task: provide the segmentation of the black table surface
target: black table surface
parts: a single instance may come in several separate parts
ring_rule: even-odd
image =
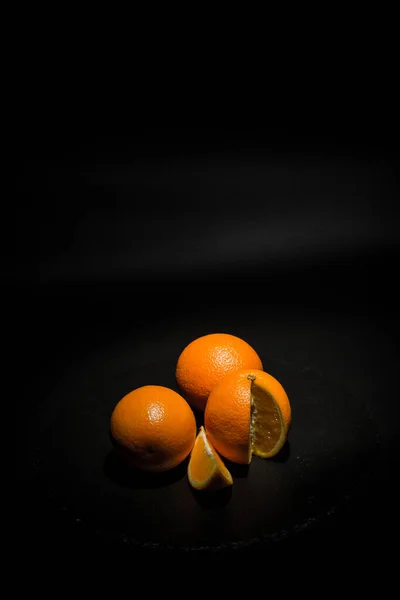
[[[382,553],[386,536],[397,531],[398,416],[399,329],[396,275],[398,262],[397,173],[393,160],[373,152],[347,153],[293,149],[287,152],[255,149],[233,152],[159,147],[151,152],[142,140],[117,152],[108,142],[45,159],[28,156],[20,182],[18,223],[20,240],[13,280],[13,314],[19,342],[14,397],[18,394],[16,440],[17,528],[23,555],[36,564],[46,561],[60,565],[59,556],[68,555],[75,566],[82,565],[89,554],[100,563],[159,560],[199,566],[205,561],[238,565],[249,559],[298,561],[334,552],[343,567],[356,554],[369,563],[378,546]],[[180,351],[192,338],[214,331],[230,332],[248,340],[260,352],[265,368],[284,382],[293,404],[293,425],[285,452],[275,461],[254,460],[248,471],[231,466],[235,482],[231,492],[213,500],[192,493],[186,481],[185,464],[171,474],[153,479],[123,472],[115,462],[107,434],[108,415],[120,397],[138,384],[157,383],[174,387],[174,363]]]

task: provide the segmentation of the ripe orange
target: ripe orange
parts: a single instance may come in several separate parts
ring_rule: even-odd
[[[233,484],[232,476],[217,453],[208,440],[203,426],[201,426],[191,453],[188,468],[188,478],[192,487],[197,490],[202,490],[215,491],[229,486]]]
[[[117,403],[112,413],[110,423],[110,433],[116,449],[125,460],[132,466],[141,470],[159,472],[168,470],[178,465],[188,456],[194,444],[197,431],[195,418],[192,410],[184,398],[173,390],[163,386],[150,385],[137,388],[126,395]]]
[[[255,350],[244,340],[234,335],[223,333],[211,333],[198,338],[189,343],[183,350],[178,359],[176,367],[176,380],[183,395],[192,406],[200,411],[204,411],[208,397],[215,385],[227,374],[241,368],[262,370],[263,366],[260,358]]]
[[[268,458],[277,454],[285,444],[291,423],[291,407],[287,394],[280,382],[271,375],[261,370],[253,370],[245,368],[227,375],[213,390],[208,399],[204,416],[204,421],[207,437],[215,449],[223,456],[233,462],[244,464],[250,464],[253,454],[262,458]]]

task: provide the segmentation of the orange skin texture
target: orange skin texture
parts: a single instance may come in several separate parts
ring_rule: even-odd
[[[198,338],[189,343],[179,356],[176,367],[176,380],[183,395],[192,406],[199,411],[204,411],[209,395],[213,389],[225,375],[239,369],[245,368],[262,370],[263,366],[260,358],[255,350],[244,340],[234,335],[222,333],[213,333]]]
[[[136,389],[130,392],[119,401],[113,410],[110,421],[110,432],[112,440],[117,452],[130,466],[146,471],[160,472],[170,470],[179,464],[190,454],[196,438],[197,430],[195,418],[192,409],[183,397],[173,390],[162,386],[148,385]]]
[[[280,408],[283,418],[285,435],[287,434],[291,423],[291,407],[286,393],[279,381],[269,374],[261,370],[241,369],[226,376],[213,390],[209,396],[204,415],[204,421],[207,437],[216,450],[223,456],[233,462],[241,464],[250,464],[252,455],[251,450],[250,428],[251,412],[251,387],[252,381],[248,379],[249,374],[254,376],[258,386],[263,387],[274,397]]]
[[[214,448],[226,458],[236,463],[243,464],[249,464],[251,459],[249,452],[250,440],[250,426],[251,382],[247,378],[249,370],[239,371],[227,375],[222,382],[215,387],[209,396],[204,415],[204,423],[207,436]]]

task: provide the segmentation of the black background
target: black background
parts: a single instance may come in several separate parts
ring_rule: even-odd
[[[189,335],[228,327],[239,332],[269,331],[280,355],[300,360],[335,379],[368,404],[382,439],[384,457],[378,478],[371,482],[370,493],[340,519],[276,549],[274,559],[296,563],[324,554],[331,557],[325,564],[326,573],[348,568],[356,555],[371,564],[371,555],[384,552],[385,540],[397,532],[398,424],[399,320],[398,316],[399,212],[398,122],[393,112],[380,109],[366,120],[362,114],[265,123],[261,126],[189,127],[132,127],[129,132],[96,130],[90,132],[65,122],[54,129],[50,118],[43,128],[30,124],[21,137],[22,155],[17,183],[15,254],[10,265],[13,293],[12,313],[19,340],[17,439],[29,424],[29,415],[40,404],[43,385],[55,385],[70,357],[89,355],[97,346],[115,340],[128,331],[148,330],[154,338],[154,359],[163,352],[176,323],[179,340]],[[21,474],[24,456],[17,458],[19,540],[30,565],[51,562],[64,574],[84,563],[89,553],[97,564],[139,564],[140,552],[112,547],[63,524],[61,540],[44,520],[39,524],[24,504],[38,509]],[[171,560],[204,569],[207,561],[222,565],[226,555],[183,555]],[[248,557],[238,552],[228,557],[227,564],[243,565]],[[258,548],[249,560],[266,560],[267,552]],[[34,551],[38,537],[41,541],[41,552]],[[69,556],[68,562],[58,560],[63,553]]]

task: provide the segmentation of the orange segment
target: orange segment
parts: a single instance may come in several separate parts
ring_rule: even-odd
[[[251,453],[263,458],[268,458],[277,454],[282,448],[285,443],[291,422],[291,409],[288,397],[281,384],[273,377],[267,373],[263,373],[261,377],[259,376],[250,377],[251,384],[250,388],[251,394],[251,410],[250,433]]]
[[[268,458],[277,454],[285,444],[291,423],[291,406],[287,395],[280,382],[271,375],[261,370],[240,369],[235,372],[227,375],[212,391],[207,401],[204,418],[205,426],[209,440],[219,454],[234,462],[241,464],[249,464],[253,454],[262,458]]]
[[[208,440],[204,427],[201,426],[191,453],[188,468],[188,478],[191,486],[197,490],[209,490],[209,491],[222,489],[233,484],[232,476],[217,453]]]

